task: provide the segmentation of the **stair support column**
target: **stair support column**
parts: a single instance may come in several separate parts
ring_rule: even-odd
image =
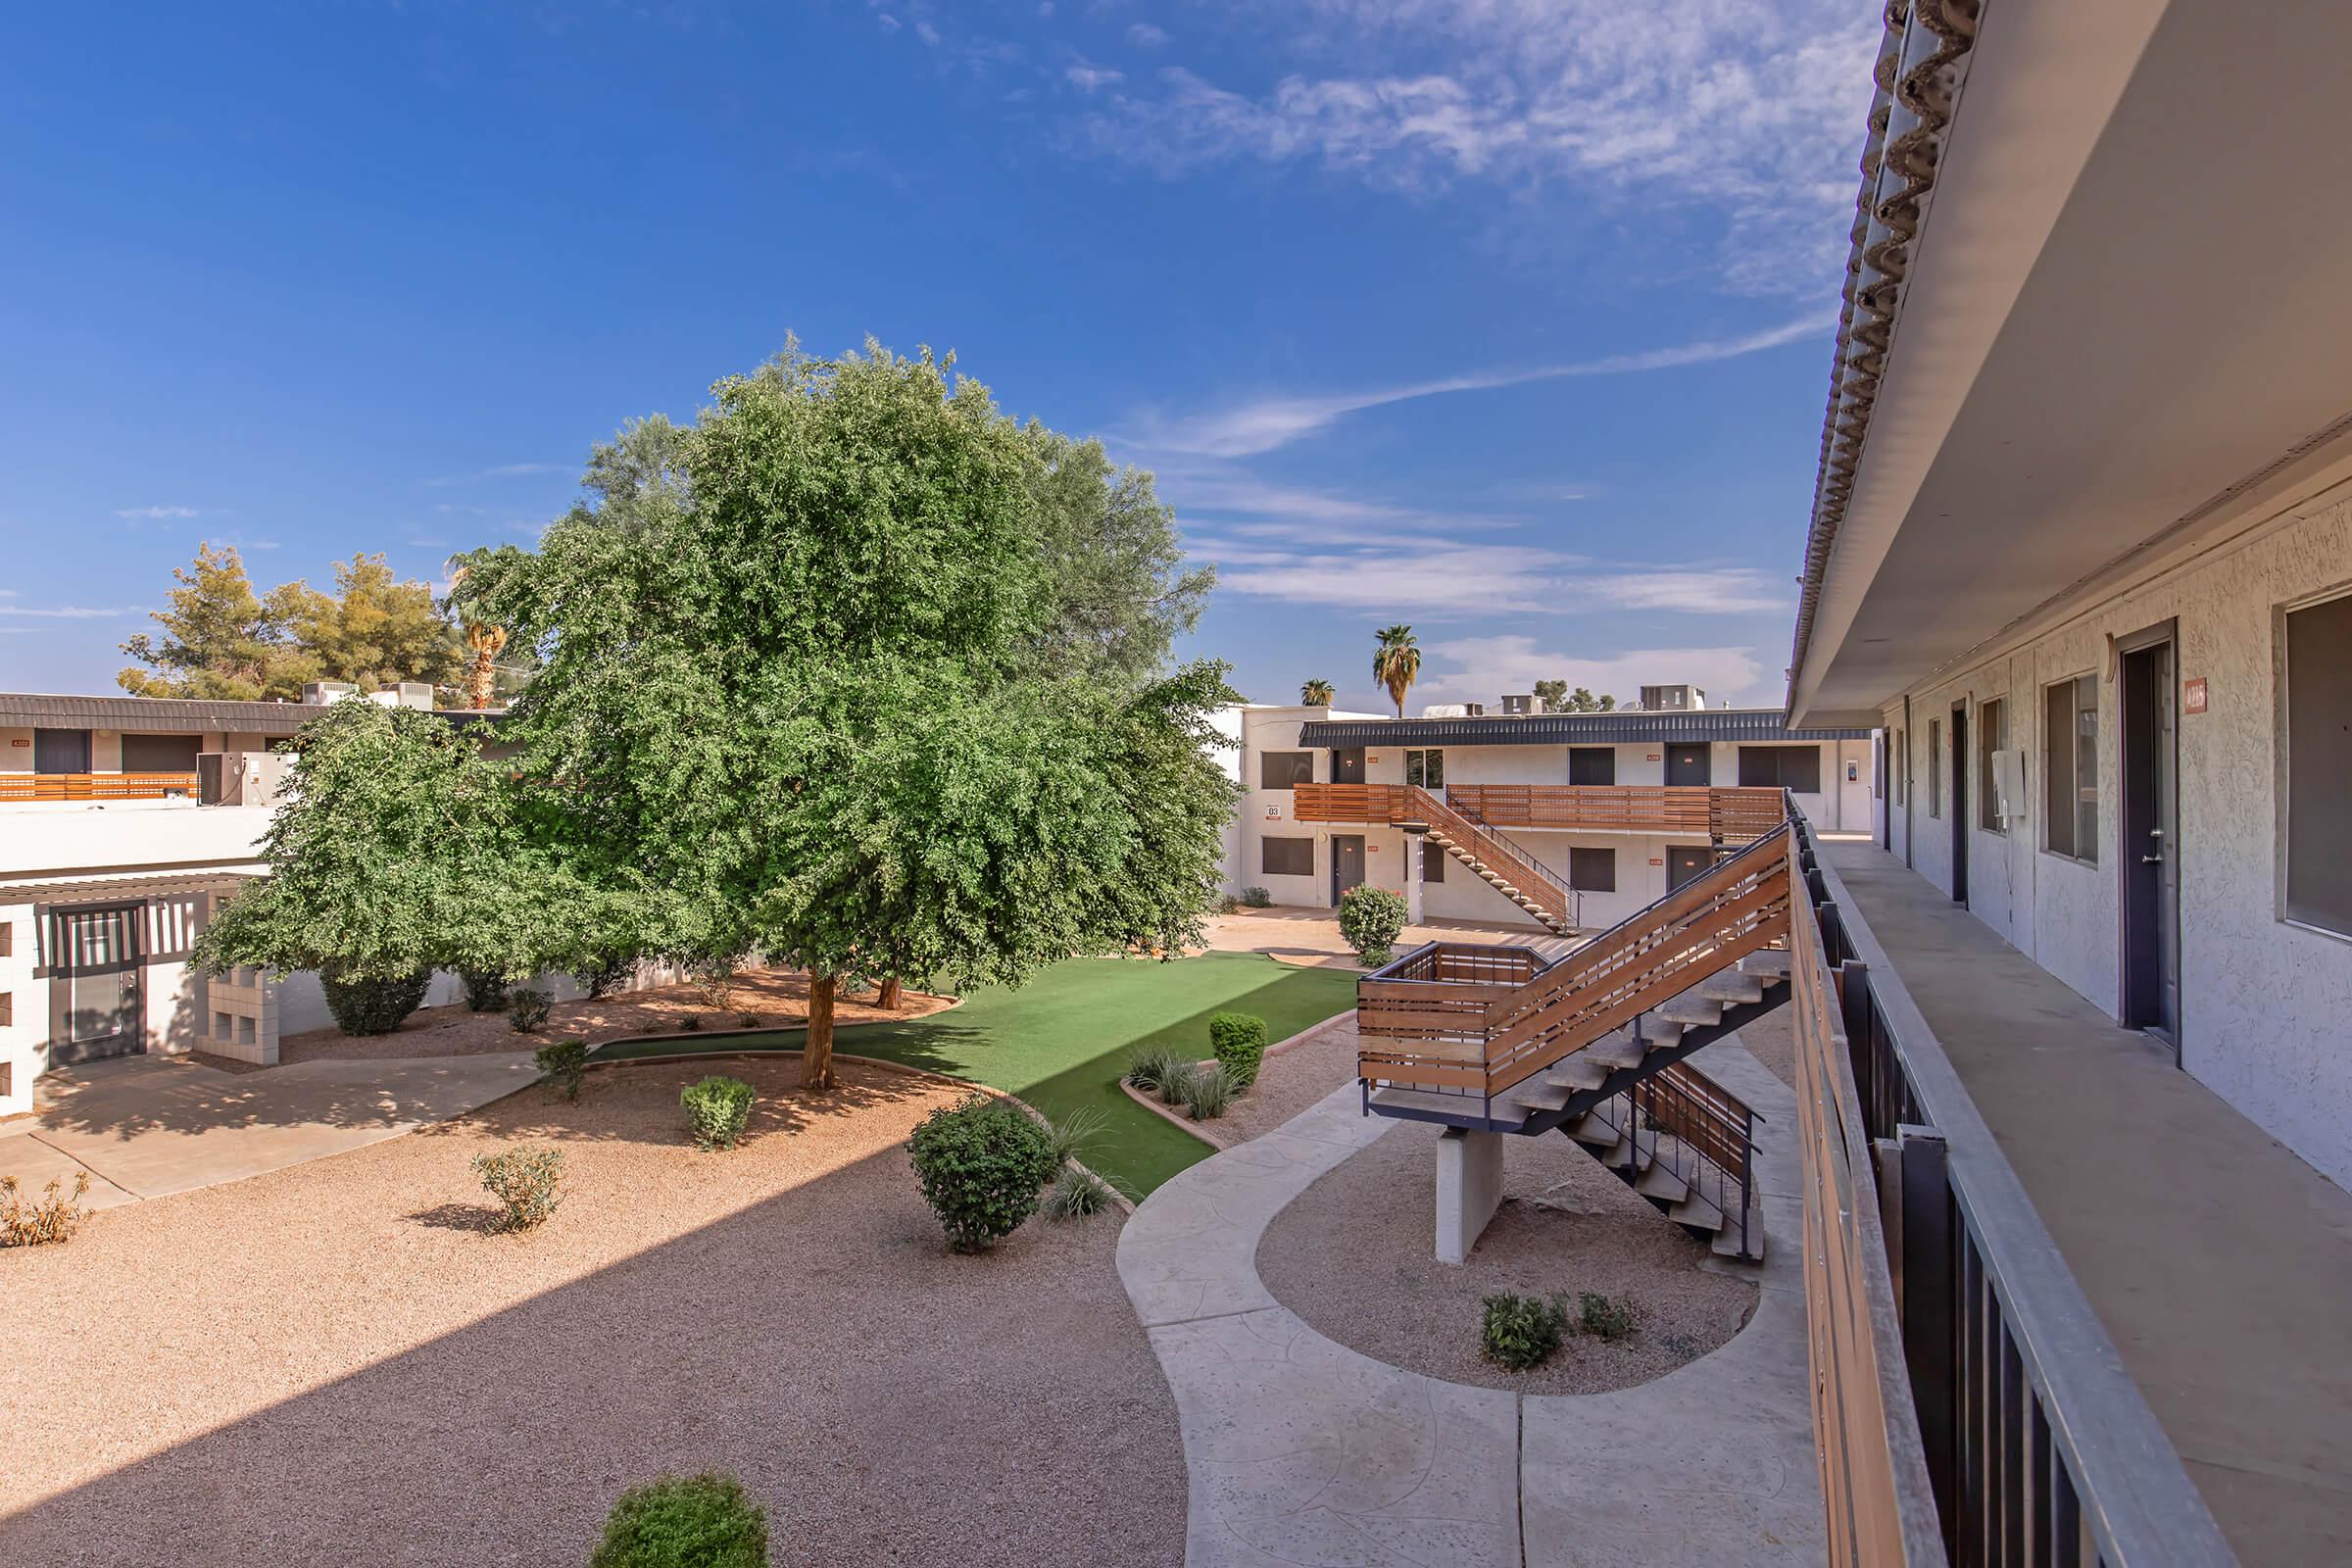
[[[1424,922],[1423,860],[1426,828],[1416,829],[1408,824],[1403,831],[1403,845],[1407,924],[1418,926]]]
[[[1500,1204],[1503,1181],[1503,1133],[1449,1127],[1441,1134],[1436,1148],[1436,1257],[1441,1263],[1462,1265]]]

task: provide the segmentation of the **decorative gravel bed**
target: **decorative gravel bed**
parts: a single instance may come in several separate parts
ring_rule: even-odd
[[[1376,1359],[1456,1382],[1541,1394],[1597,1393],[1649,1381],[1728,1342],[1754,1310],[1758,1291],[1749,1281],[1700,1269],[1708,1250],[1648,1205],[1564,1135],[1505,1138],[1505,1201],[1464,1266],[1440,1265],[1434,1258],[1434,1126],[1400,1123],[1319,1180],[1275,1218],[1260,1243],[1257,1267],[1271,1294],[1324,1335]],[[1617,1344],[1572,1334],[1548,1364],[1526,1373],[1508,1373],[1478,1354],[1483,1297],[1504,1291],[1543,1296],[1590,1291],[1633,1299],[1637,1330]]]
[[[1211,1125],[1231,1144],[1272,1132],[1342,1085],[1355,1082],[1357,1039],[1352,1011],[1329,1020],[1283,1050],[1265,1056],[1256,1084],[1234,1101],[1224,1116]]]
[[[0,1563],[580,1564],[620,1490],[664,1471],[735,1470],[771,1514],[778,1564],[1178,1563],[1183,1556],[1183,1464],[1172,1399],[1114,1273],[1117,1213],[1060,1226],[1035,1219],[991,1254],[951,1255],[908,1172],[904,1138],[926,1111],[966,1092],[924,1077],[845,1063],[841,1091],[813,1100],[791,1090],[797,1060],[652,1064],[594,1073],[576,1105],[535,1088],[442,1127],[256,1179],[106,1211],[66,1247],[0,1252],[0,1298],[9,1302],[11,1374],[0,1386],[10,1459],[0,1470]],[[569,1161],[568,1197],[544,1229],[520,1236],[486,1234],[487,1200],[466,1167],[471,1155],[527,1138],[559,1143]],[[751,1143],[727,1154],[693,1151],[677,1106],[680,1087],[714,1069],[748,1079],[761,1092]]]

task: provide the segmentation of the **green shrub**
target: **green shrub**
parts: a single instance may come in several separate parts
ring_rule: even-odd
[[[1613,1298],[1597,1293],[1584,1292],[1578,1298],[1578,1327],[1580,1332],[1611,1342],[1622,1341],[1635,1331],[1635,1317],[1631,1298]]]
[[[1272,899],[1269,890],[1261,886],[1252,886],[1242,889],[1239,900],[1243,906],[1252,908],[1263,908],[1271,906]]]
[[[70,1241],[90,1213],[77,1200],[88,1192],[89,1178],[87,1171],[76,1171],[72,1196],[61,1195],[61,1179],[53,1178],[46,1183],[42,1199],[28,1202],[20,1197],[19,1182],[15,1176],[0,1177],[0,1248],[40,1246]]]
[[[1040,1205],[1041,1212],[1049,1219],[1065,1220],[1089,1216],[1113,1206],[1115,1200],[1110,1185],[1091,1171],[1075,1164],[1065,1164],[1051,1184]]]
[[[511,992],[508,1006],[511,1027],[514,1032],[531,1033],[543,1026],[549,1017],[553,1001],[552,993],[545,990],[523,987]]]
[[[703,1021],[701,1014],[688,1013],[679,1019],[679,1029],[686,1031],[700,1031]]]
[[[391,1033],[421,1004],[432,981],[429,969],[395,977],[343,978],[331,966],[320,971],[320,982],[328,1009],[343,1033],[350,1036],[371,1036]]]
[[[1245,1091],[1253,1085],[1259,1073],[1268,1039],[1267,1025],[1261,1017],[1237,1012],[1217,1012],[1209,1018],[1208,1029],[1213,1057],[1231,1074],[1237,1091]]]
[[[1171,1106],[1185,1103],[1192,1095],[1200,1070],[1199,1065],[1191,1060],[1178,1057],[1168,1062],[1159,1075],[1155,1092],[1162,1102]]]
[[[600,999],[612,991],[633,974],[637,960],[633,956],[607,956],[597,959],[588,967],[574,972],[574,977],[581,986],[586,998],[590,1000]]]
[[[1481,1338],[1481,1356],[1511,1370],[1525,1370],[1541,1365],[1559,1349],[1569,1315],[1562,1300],[1504,1293],[1485,1297]]]
[[[1242,906],[1241,900],[1236,896],[1229,893],[1219,896],[1215,906],[1217,913],[1228,915],[1235,913]]]
[[[502,1010],[507,1004],[508,976],[500,973],[461,969],[460,976],[467,1008],[476,1013]]]
[[[1150,1092],[1158,1090],[1168,1073],[1188,1069],[1191,1064],[1188,1058],[1164,1046],[1144,1045],[1138,1047],[1131,1053],[1124,1077],[1126,1082],[1138,1089]]]
[[[681,1091],[681,1102],[697,1147],[706,1151],[732,1149],[742,1141],[757,1095],[750,1084],[730,1077],[712,1074]]]
[[[576,1100],[582,1089],[587,1049],[585,1042],[573,1039],[553,1042],[534,1053],[534,1066],[564,1100]]]
[[[1221,1062],[1194,1068],[1189,1074],[1182,1102],[1190,1117],[1196,1121],[1222,1117],[1237,1091],[1236,1079]]]
[[[1049,1122],[1048,1132],[1057,1163],[1078,1159],[1098,1142],[1107,1124],[1107,1116],[1096,1106],[1080,1106],[1059,1119]]]
[[[709,1473],[688,1478],[666,1477],[624,1493],[612,1509],[602,1540],[589,1561],[589,1568],[768,1568],[768,1528],[764,1510],[749,1497],[738,1479],[729,1474]]]
[[[494,1154],[476,1155],[470,1166],[484,1187],[505,1206],[501,1229],[513,1231],[534,1228],[551,1216],[562,1200],[561,1189],[565,1160],[562,1151],[548,1145],[524,1143]]]
[[[910,1137],[910,1158],[924,1197],[942,1224],[954,1250],[964,1253],[984,1250],[1016,1228],[1035,1211],[1041,1190],[1054,1179],[1059,1166],[1049,1131],[1017,1104],[978,1093],[951,1106],[934,1109]]]
[[[1341,896],[1339,919],[1341,934],[1367,966],[1377,967],[1391,961],[1395,943],[1406,924],[1407,906],[1403,897],[1392,891],[1362,883]]]

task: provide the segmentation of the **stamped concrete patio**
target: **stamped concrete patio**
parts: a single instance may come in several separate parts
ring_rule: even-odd
[[[1360,1115],[1357,1089],[1349,1083],[1278,1130],[1195,1165],[1157,1190],[1128,1223],[1117,1250],[1120,1274],[1177,1398],[1190,1482],[1188,1568],[1366,1567],[1442,1562],[1473,1568],[1582,1564],[1817,1563],[1825,1550],[1808,1396],[1792,1094],[1731,1038],[1705,1050],[1701,1066],[1761,1112],[1760,1186],[1769,1249],[1755,1316],[1729,1345],[1654,1382],[1600,1396],[1531,1396],[1453,1384],[1381,1363],[1326,1339],[1269,1294],[1254,1258],[1267,1223],[1319,1177],[1382,1136],[1436,1138],[1436,1129]]]

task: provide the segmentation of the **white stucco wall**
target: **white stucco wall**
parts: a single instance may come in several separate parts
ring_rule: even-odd
[[[2352,501],[2335,501],[2280,522],[2111,597],[2025,645],[1912,693],[1914,866],[1940,889],[1952,888],[1949,823],[1927,816],[1927,719],[1947,717],[1954,703],[1967,702],[1973,725],[1984,698],[2006,697],[2008,744],[2026,752],[2028,816],[2005,835],[1969,831],[1971,912],[2110,1015],[2120,1013],[2121,925],[2120,857],[2121,745],[2117,669],[2108,641],[2174,618],[2178,625],[2176,681],[2206,680],[2209,711],[2178,720],[2181,1065],[2339,1184],[2352,1187],[2352,941],[2287,924],[2279,914],[2279,611],[2286,605],[2352,581]],[[2042,691],[2049,683],[2087,672],[2100,678],[2098,863],[2091,866],[2042,851]],[[1903,853],[1903,811],[1896,808],[1892,851]]]

